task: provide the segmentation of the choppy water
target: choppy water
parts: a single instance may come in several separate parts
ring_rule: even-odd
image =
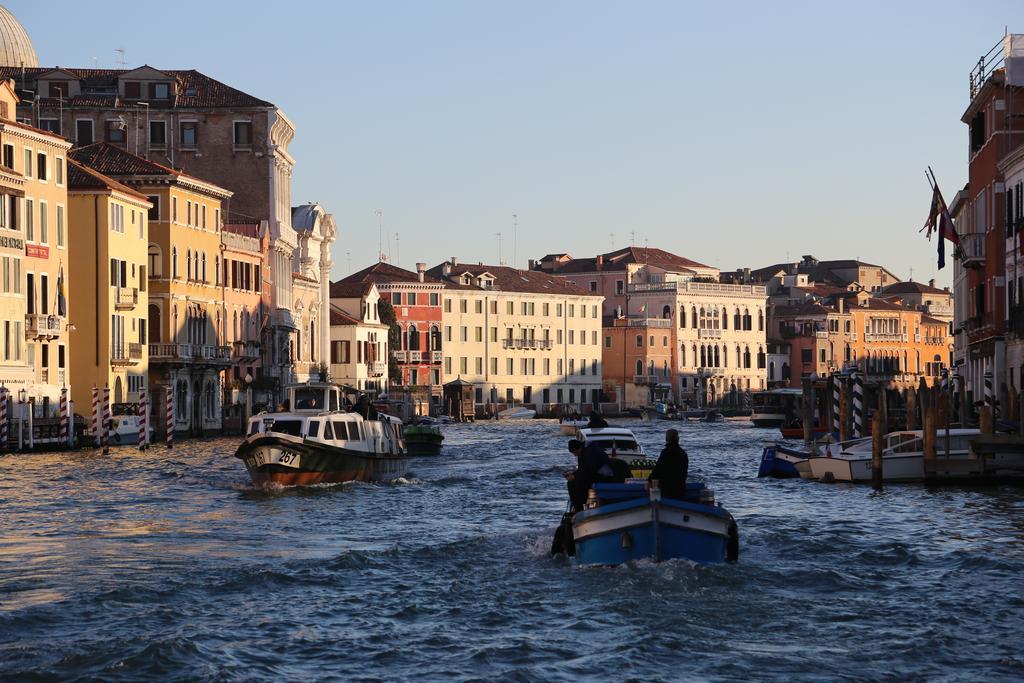
[[[704,477],[740,523],[741,563],[707,568],[679,561],[612,568],[577,568],[547,555],[551,532],[565,504],[561,472],[571,461],[552,421],[447,426],[444,456],[415,460],[409,480],[393,485],[357,485],[267,493],[252,489],[229,439],[180,444],[174,451],[115,449],[108,458],[87,453],[0,457],[0,679],[335,679],[660,680],[699,679],[731,680],[851,678],[966,679],[1024,677],[1024,495],[1018,489],[928,490],[921,486],[889,487],[879,495],[864,487],[755,479],[761,441],[772,433],[736,423],[683,425],[683,439],[691,457],[691,477]],[[665,424],[636,424],[639,439],[656,453]]]

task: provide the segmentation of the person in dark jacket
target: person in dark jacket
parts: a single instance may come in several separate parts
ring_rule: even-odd
[[[590,415],[588,424],[588,428],[603,428],[608,427],[608,423],[599,412],[595,410]]]
[[[666,433],[666,444],[660,455],[656,465],[649,476],[648,481],[658,481],[663,497],[680,500],[684,498],[688,471],[688,456],[685,450],[679,446],[679,437],[677,429],[669,429]]]
[[[584,446],[579,440],[571,439],[568,445],[569,450],[577,457],[577,467],[575,471],[566,473],[567,486],[574,511],[582,510],[586,501],[589,490],[595,482],[608,481],[615,476],[615,471],[610,463],[610,459],[598,442],[592,442]]]

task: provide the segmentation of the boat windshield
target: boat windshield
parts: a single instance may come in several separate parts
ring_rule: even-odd
[[[280,433],[296,436],[302,436],[302,420],[290,419],[292,420],[272,419],[269,424],[265,421],[266,427],[265,431],[269,432]]]
[[[892,448],[892,452],[897,453],[919,453],[923,451],[923,440],[919,437],[908,435],[908,436],[912,437],[901,441],[899,444]]]
[[[611,451],[613,448],[618,451],[637,451],[639,448],[635,440],[628,439],[622,438],[624,439],[593,439],[592,441],[600,445],[607,451]]]

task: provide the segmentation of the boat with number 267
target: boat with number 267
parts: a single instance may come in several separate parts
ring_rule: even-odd
[[[345,410],[341,387],[332,384],[311,382],[288,387],[288,411],[255,414],[249,421],[246,438],[234,454],[245,463],[254,485],[302,485],[341,483],[351,481],[389,481],[404,476],[408,462],[401,421],[394,417],[371,410],[366,414]]]

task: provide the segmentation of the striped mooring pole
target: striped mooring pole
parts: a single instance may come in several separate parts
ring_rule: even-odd
[[[840,432],[840,407],[842,384],[839,374],[835,373],[832,377],[833,390],[832,401],[832,427],[833,431],[837,436]]]
[[[854,419],[853,438],[860,438],[864,436],[863,386],[863,382],[859,372],[854,372],[852,376],[853,380],[853,415]]]
[[[92,391],[92,404],[93,426],[93,434],[94,448],[99,447],[101,438],[100,425],[100,415],[99,390],[97,386],[93,384]]]
[[[60,399],[60,442],[62,446],[67,444],[68,436],[68,395],[67,388],[63,387],[61,390]]]
[[[108,385],[103,388],[103,399],[102,416],[101,420],[103,453],[105,455],[109,454],[109,436],[111,416],[110,407],[110,389]]]
[[[984,404],[991,409],[993,420],[996,416],[997,410],[994,399],[993,382],[993,373],[987,370],[984,374]]]
[[[140,398],[139,409],[139,422],[138,449],[141,451],[146,450],[148,443],[148,438],[147,419],[148,415],[147,398],[146,394],[143,392]]]
[[[8,425],[8,393],[6,388],[0,388],[0,452],[5,452],[8,447],[8,440],[9,436]]]
[[[169,450],[173,448],[174,427],[174,402],[173,389],[171,385],[165,386],[166,396],[166,446]]]

